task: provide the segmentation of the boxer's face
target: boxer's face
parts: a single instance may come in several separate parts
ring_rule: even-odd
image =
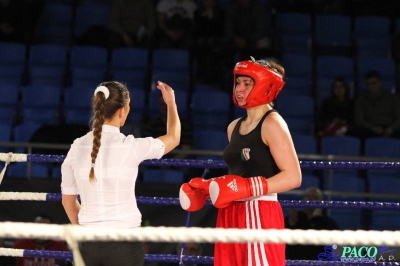
[[[238,78],[237,76],[235,87],[235,91],[234,91],[237,102],[239,106],[246,104],[246,101],[247,97],[250,93],[254,85],[254,80],[251,78],[247,76],[239,76]]]

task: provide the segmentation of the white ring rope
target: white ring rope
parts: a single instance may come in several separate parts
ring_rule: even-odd
[[[255,230],[249,229],[234,229],[187,227],[142,227],[127,229],[114,229],[103,227],[86,227],[68,224],[64,225],[9,222],[0,222],[0,238],[32,238],[77,241],[135,241],[168,242],[177,243],[190,241],[204,243],[225,242],[254,242],[275,243],[325,245],[337,244],[338,245],[379,245],[400,246],[400,231],[371,231],[359,230],[355,231],[347,230],[342,231],[338,230],[316,230],[284,229],[280,230],[276,229]]]
[[[0,192],[0,201],[11,200],[21,200],[40,201],[46,201],[47,193],[39,192],[22,192],[24,193],[18,192]]]
[[[27,160],[27,154],[15,154],[10,152],[8,153],[0,153],[0,161],[4,161],[5,163],[4,168],[1,170],[0,175],[0,184],[1,184],[6,171],[7,167],[10,163],[11,162],[26,162]]]
[[[17,153],[18,154],[13,153],[9,152],[11,153],[0,153],[0,161],[6,161],[10,159],[10,162],[27,162],[27,154],[23,154]]]
[[[24,255],[24,249],[20,249],[6,248],[0,248],[0,256],[6,256],[19,257],[23,257]]]

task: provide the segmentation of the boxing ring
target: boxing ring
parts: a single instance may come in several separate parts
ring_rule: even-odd
[[[350,230],[310,230],[288,229],[278,230],[274,229],[262,230],[238,229],[221,229],[184,226],[186,227],[147,226],[129,229],[91,228],[68,224],[45,224],[10,222],[0,222],[0,238],[30,238],[60,240],[68,242],[71,252],[28,250],[21,250],[9,248],[0,248],[0,256],[73,259],[75,266],[83,265],[78,246],[78,241],[119,241],[124,240],[135,241],[180,243],[191,242],[207,243],[224,242],[251,242],[280,243],[306,245],[342,245],[366,247],[370,245],[400,247],[400,231]],[[292,207],[324,208],[329,209],[336,208],[399,211],[400,207],[400,202],[326,201],[279,200],[283,208]],[[301,169],[356,169],[360,170],[377,169],[400,170],[400,162],[365,162],[323,161],[300,161]],[[13,162],[62,163],[66,156],[58,155],[0,153],[0,160],[6,163],[0,174],[0,185],[8,165]],[[142,165],[157,166],[194,167],[207,169],[216,168],[226,168],[225,161],[211,160],[161,159],[144,161]],[[57,193],[21,192],[0,192],[0,201],[61,201],[61,194]],[[145,254],[145,262],[153,262],[194,263],[213,264],[213,257],[205,256],[193,256],[165,254]],[[392,262],[388,261],[383,262],[362,260],[358,261],[311,261],[287,260],[285,265],[400,265],[397,260]],[[161,197],[149,197],[137,196],[137,204],[144,204],[174,206],[180,206],[179,198]],[[206,206],[213,206],[209,200]]]

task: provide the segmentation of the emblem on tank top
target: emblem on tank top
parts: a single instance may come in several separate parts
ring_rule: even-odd
[[[250,148],[243,148],[241,152],[241,159],[244,161],[248,161],[250,158]]]

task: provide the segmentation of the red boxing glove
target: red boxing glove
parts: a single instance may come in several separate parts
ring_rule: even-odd
[[[192,187],[197,189],[201,191],[206,197],[207,198],[209,198],[209,186],[212,180],[214,180],[214,178],[208,179],[204,179],[200,177],[196,177],[196,178],[191,179],[188,184]]]
[[[187,211],[192,212],[200,210],[205,204],[206,200],[206,197],[204,193],[198,189],[193,188],[187,183],[182,184],[182,185],[180,189],[179,196],[180,204],[183,209]]]
[[[226,175],[212,180],[209,188],[211,201],[215,207],[220,208],[225,208],[233,201],[246,198],[253,196],[260,196],[264,195],[268,193],[268,186],[267,179],[261,176],[246,178],[234,175]]]

